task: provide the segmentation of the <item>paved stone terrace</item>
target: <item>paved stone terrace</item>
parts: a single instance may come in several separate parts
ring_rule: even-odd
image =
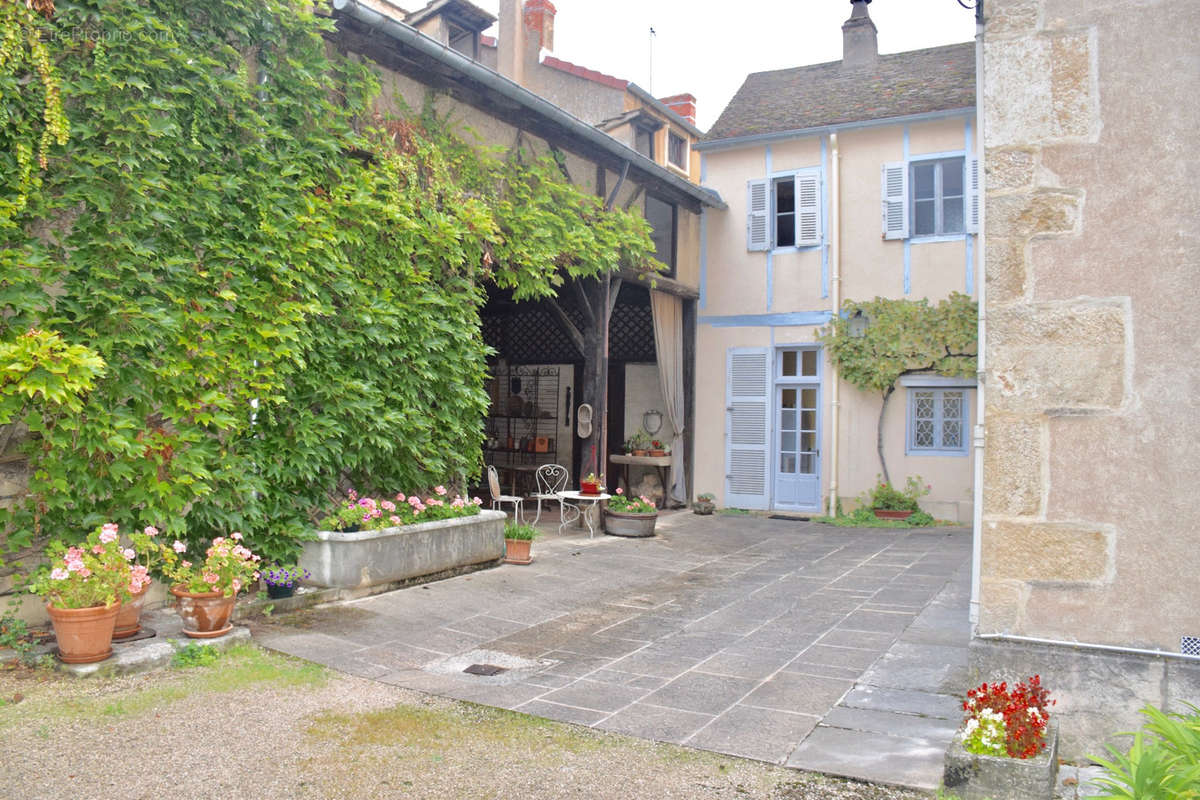
[[[255,627],[255,639],[268,647],[383,682],[562,721],[827,773],[929,789],[940,783],[944,749],[961,717],[959,699],[966,690],[970,532],[961,528],[903,529],[851,529],[757,517],[679,513],[661,516],[655,539],[634,540],[572,532],[535,541],[533,565],[500,568],[285,616]],[[461,671],[475,662],[508,668],[496,676],[474,676]]]

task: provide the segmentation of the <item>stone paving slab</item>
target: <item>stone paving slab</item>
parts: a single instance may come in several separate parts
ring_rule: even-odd
[[[680,512],[661,516],[656,537],[645,539],[605,538],[543,525],[530,567],[512,565],[261,621],[254,637],[266,646],[388,683],[568,722],[831,774],[931,789],[940,781],[942,753],[960,717],[959,698],[965,691],[966,618],[970,533],[962,529],[849,529],[751,516],[698,516]],[[503,677],[479,678],[445,668],[475,653],[506,663],[533,664]]]

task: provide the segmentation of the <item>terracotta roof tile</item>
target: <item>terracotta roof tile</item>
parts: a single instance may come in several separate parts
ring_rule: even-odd
[[[843,69],[841,61],[750,74],[704,138],[704,142],[970,107],[975,105],[975,43],[964,43],[880,56],[874,65]]]
[[[560,70],[616,89],[625,90],[630,82],[550,56],[543,58],[542,65]]]

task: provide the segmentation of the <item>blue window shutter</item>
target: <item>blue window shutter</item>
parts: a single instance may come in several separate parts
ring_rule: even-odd
[[[822,239],[820,195],[820,183],[818,174],[798,174],[795,179],[796,207],[797,211],[796,226],[796,246],[820,245]]]
[[[747,251],[765,251],[769,249],[770,241],[770,227],[769,222],[770,212],[769,181],[765,179],[748,181],[747,212]]]
[[[769,350],[765,348],[730,348],[727,358],[726,400],[727,411],[726,444],[726,479],[725,506],[764,510],[769,506],[770,413],[771,369]]]
[[[975,234],[979,233],[980,213],[980,185],[979,158],[967,158],[966,163],[965,185],[966,189],[965,229],[967,233]]]
[[[881,172],[882,230],[883,239],[903,239],[909,237],[908,184],[908,171],[906,162],[891,162],[883,164]]]

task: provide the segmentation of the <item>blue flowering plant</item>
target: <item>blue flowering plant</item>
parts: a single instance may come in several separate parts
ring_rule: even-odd
[[[267,585],[284,588],[294,588],[303,580],[310,578],[311,574],[308,570],[297,565],[272,565],[260,571],[260,576]]]

